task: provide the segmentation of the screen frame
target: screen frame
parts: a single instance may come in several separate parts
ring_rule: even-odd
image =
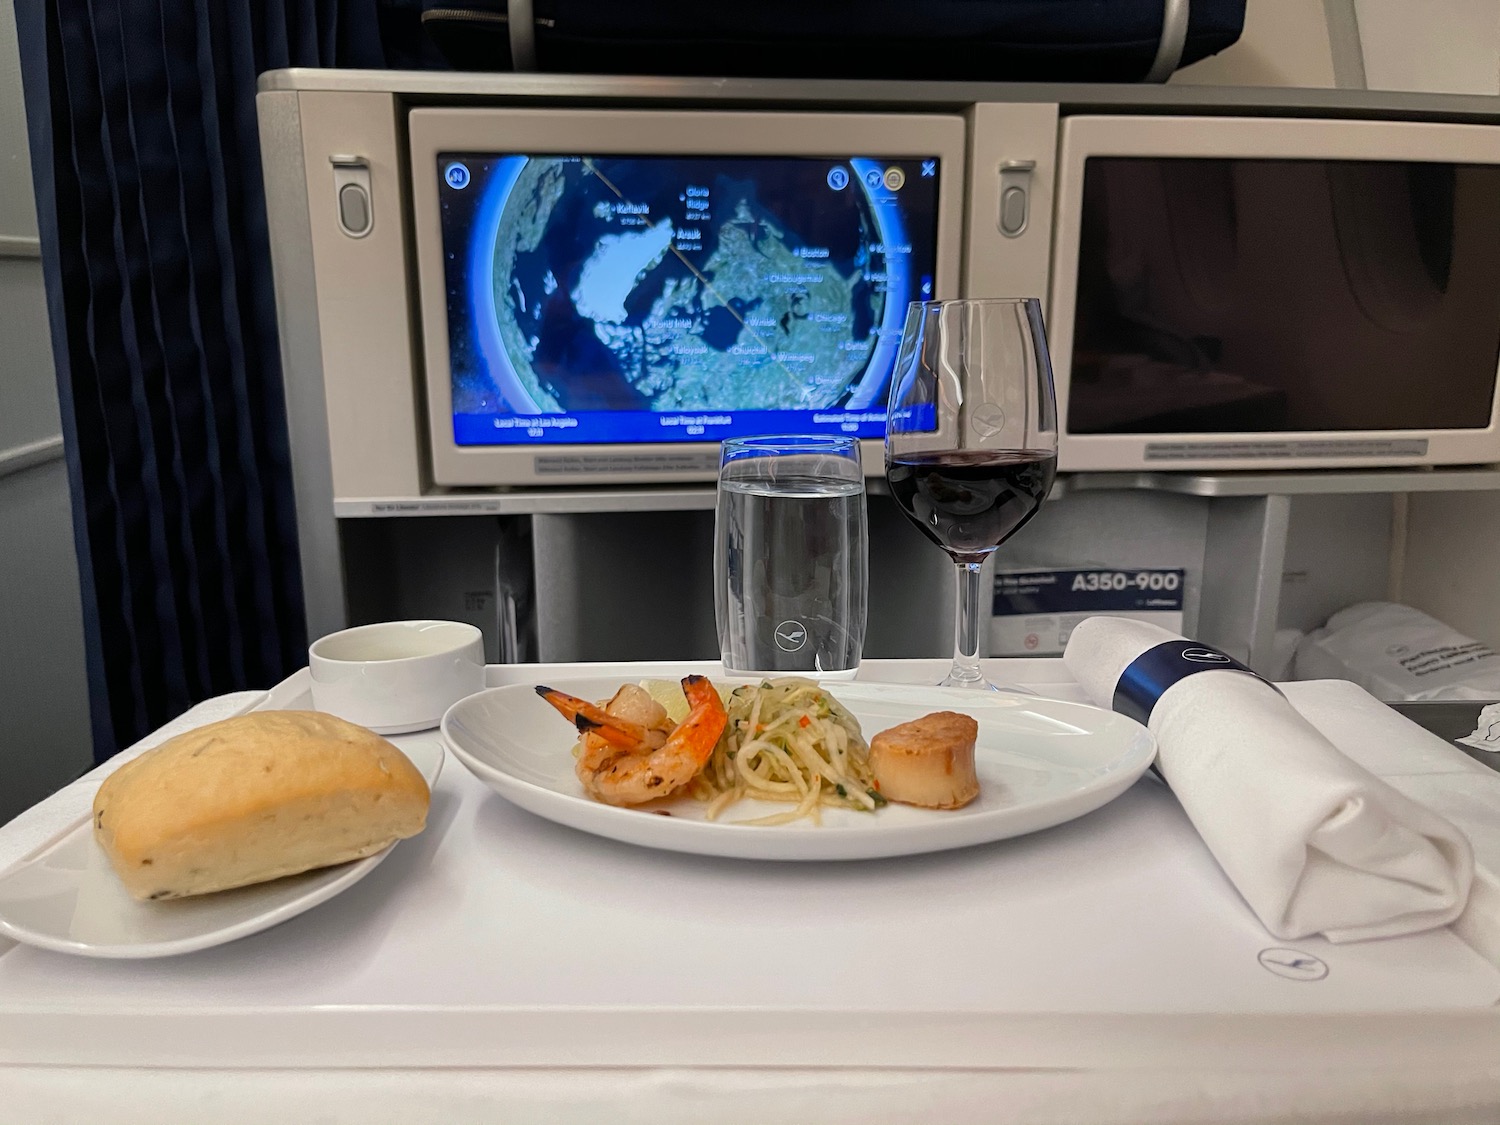
[[[421,352],[433,483],[448,486],[662,483],[716,479],[718,442],[459,446],[453,438],[450,350],[436,160],[441,152],[756,157],[937,157],[940,161],[934,272],[935,297],[958,295],[962,250],[967,128],[962,115],[916,114],[591,110],[579,109],[414,108],[408,112],[409,157],[422,334]],[[861,440],[861,454],[866,476],[883,475],[883,441]],[[568,458],[578,469],[538,472],[537,457]],[[640,467],[609,468],[621,459],[647,453],[661,457],[640,457]],[[676,468],[653,469],[651,460],[674,463]]]
[[[1500,364],[1487,427],[1477,429],[1301,431],[1194,434],[1070,434],[1067,425],[1086,161],[1092,157],[1190,157],[1225,159],[1299,159],[1500,164],[1500,129],[1488,126],[1436,123],[1264,118],[1079,115],[1063,119],[1060,135],[1049,324],[1058,402],[1059,468],[1066,471],[1319,469],[1447,464],[1485,464],[1500,460]],[[1425,455],[1302,455],[1270,453],[1270,443],[1426,441]],[[1267,443],[1268,456],[1232,457],[1193,454],[1191,445],[1228,442]],[[1148,446],[1160,442],[1187,447],[1185,455],[1166,460],[1148,459]]]

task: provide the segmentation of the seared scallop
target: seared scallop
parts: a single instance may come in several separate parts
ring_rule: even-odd
[[[870,742],[870,759],[880,794],[889,800],[934,809],[956,809],[971,802],[980,792],[974,760],[978,728],[976,720],[967,715],[947,711],[930,714],[879,733]]]

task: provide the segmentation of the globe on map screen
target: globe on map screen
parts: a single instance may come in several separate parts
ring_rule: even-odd
[[[459,430],[487,443],[555,435],[528,429],[524,416],[614,414],[616,427],[558,436],[628,441],[636,434],[626,420],[640,414],[713,411],[718,428],[751,433],[761,412],[881,409],[906,304],[931,295],[935,235],[936,161],[793,158],[501,156],[444,154],[439,158],[447,271],[453,409],[456,421],[518,415],[517,423]],[[650,441],[702,435],[702,426],[651,435]]]

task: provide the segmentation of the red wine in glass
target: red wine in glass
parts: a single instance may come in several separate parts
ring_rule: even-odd
[[[1033,517],[1050,490],[1055,476],[1056,456],[1052,451],[968,449],[925,452],[893,457],[886,468],[891,493],[905,514],[929,538],[959,561],[980,561]]]
[[[978,655],[988,599],[982,587],[981,567],[988,556],[1036,515],[1055,478],[1057,441],[1055,393],[1039,303],[1035,298],[951,299],[909,305],[888,400],[886,444],[886,473],[891,493],[908,519],[957,563],[957,610],[954,661],[943,685],[995,690],[979,668]]]

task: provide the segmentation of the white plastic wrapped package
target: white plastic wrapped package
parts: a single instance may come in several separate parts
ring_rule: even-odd
[[[1357,604],[1331,616],[1326,626],[1307,635],[1299,644],[1295,662],[1297,680],[1337,678],[1354,681],[1381,700],[1500,699],[1500,652],[1407,605],[1372,602]]]

